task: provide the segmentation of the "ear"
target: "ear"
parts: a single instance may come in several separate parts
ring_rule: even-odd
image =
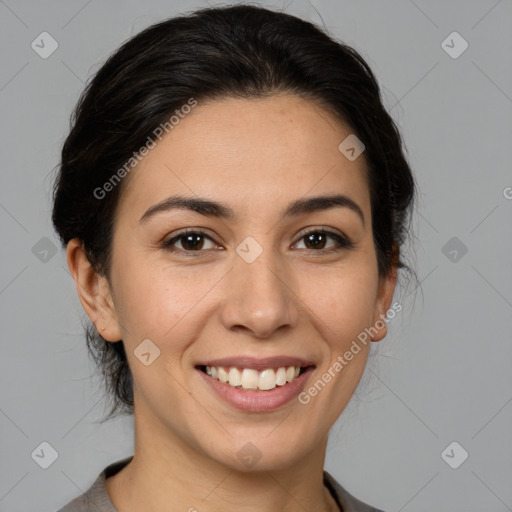
[[[380,277],[372,326],[377,332],[371,336],[371,340],[375,342],[382,340],[387,335],[387,325],[385,321],[387,313],[391,306],[392,301],[397,279],[397,267],[395,261],[394,261],[391,269],[389,275]]]
[[[97,273],[90,263],[87,257],[82,242],[76,238],[69,241],[66,249],[68,266],[75,283],[78,296],[83,307],[86,313],[102,337],[108,341],[118,341],[122,339],[121,331],[117,319],[117,315],[109,284],[107,278]]]

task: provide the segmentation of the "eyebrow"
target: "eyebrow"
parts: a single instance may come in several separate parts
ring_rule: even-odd
[[[208,217],[214,217],[233,221],[236,217],[234,210],[226,205],[210,200],[196,197],[192,198],[184,196],[172,196],[152,206],[142,215],[139,222],[144,222],[158,213],[165,212],[175,209],[188,210],[193,211]],[[357,214],[365,226],[365,219],[362,210],[356,202],[347,196],[339,194],[339,195],[318,196],[309,198],[299,199],[289,204],[283,213],[283,217],[290,217],[327,210],[336,207],[348,208]]]

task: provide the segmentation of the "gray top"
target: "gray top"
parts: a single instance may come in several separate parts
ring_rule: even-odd
[[[106,467],[87,491],[63,507],[57,512],[116,512],[107,492],[105,482],[107,478],[114,475],[118,472],[132,460],[132,456],[116,462]],[[339,507],[341,512],[383,512],[360,501],[345,490],[328,472],[324,471],[324,485],[328,488]]]

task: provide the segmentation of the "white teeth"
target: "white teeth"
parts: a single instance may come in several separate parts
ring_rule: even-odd
[[[287,383],[286,374],[286,368],[282,367],[277,370],[276,375],[276,385],[281,386],[286,384]]]
[[[229,383],[230,385],[235,387],[241,385],[241,375],[240,371],[236,368],[230,368],[229,373]]]
[[[244,389],[258,389],[258,372],[253,369],[249,369],[245,368],[242,372],[241,379],[241,384]],[[230,383],[231,385],[231,380]]]
[[[219,367],[218,370],[218,378],[221,382],[225,383],[229,381],[229,376],[225,369],[223,367]]]
[[[267,369],[262,371],[259,377],[259,382],[258,387],[262,390],[268,390],[272,389],[276,387],[276,375],[273,369]]]
[[[223,367],[206,366],[206,373],[215,379],[232,386],[247,390],[254,390],[258,389],[264,391],[273,389],[277,386],[282,386],[292,381],[299,376],[300,370],[300,366],[280,367],[276,369],[272,368],[265,369],[259,372],[255,369],[247,368],[239,369],[235,367],[231,367],[227,369]]]

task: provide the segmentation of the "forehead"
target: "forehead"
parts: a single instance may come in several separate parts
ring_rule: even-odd
[[[229,98],[198,104],[146,155],[131,174],[122,195],[120,207],[128,203],[132,212],[146,208],[170,195],[184,194],[215,198],[247,213],[261,213],[262,204],[270,211],[273,206],[301,197],[337,192],[349,195],[360,204],[361,208],[368,211],[369,199],[364,156],[350,162],[337,147],[351,132],[350,128],[316,104],[293,95],[278,95],[260,99],[235,99]]]

